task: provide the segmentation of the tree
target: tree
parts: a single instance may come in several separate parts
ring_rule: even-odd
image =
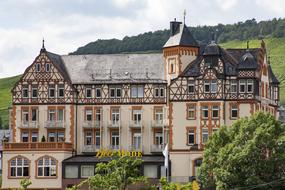
[[[255,187],[254,189],[280,189],[283,181],[284,183],[285,161],[285,125],[278,121],[272,115],[261,113],[257,113],[252,116],[241,119],[236,122],[230,127],[223,127],[209,139],[205,146],[203,162],[202,163],[199,176],[203,186],[207,189],[249,189],[248,186]]]
[[[100,163],[96,165],[96,174],[78,185],[69,189],[71,190],[75,190],[79,188],[83,185],[87,183],[90,189],[95,190],[123,190],[127,189],[127,186],[133,183],[140,182],[147,182],[145,177],[140,176],[140,172],[139,168],[142,162],[142,160],[138,158],[133,158],[129,156],[120,156],[119,154],[115,154],[112,158],[112,160],[107,163]]]

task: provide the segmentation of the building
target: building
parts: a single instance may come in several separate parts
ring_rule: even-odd
[[[2,129],[0,131],[0,176],[2,176],[2,162],[3,146],[3,142],[9,142],[10,140],[10,130],[6,130]]]
[[[40,189],[45,185],[45,189],[61,189],[72,185],[94,174],[94,168],[98,162],[106,162],[110,159],[105,156],[101,158],[95,155],[101,150],[120,150],[125,152],[129,151],[136,156],[142,153],[142,174],[152,178],[158,178],[165,175],[164,160],[162,153],[165,144],[169,143],[170,161],[170,174],[173,181],[188,181],[190,177],[195,176],[197,168],[201,162],[203,146],[208,137],[223,124],[229,125],[237,118],[249,115],[258,110],[269,112],[277,117],[277,112],[279,96],[279,83],[272,71],[266,53],[265,45],[263,41],[260,48],[252,49],[223,49],[213,41],[202,51],[184,23],[173,21],[170,25],[171,36],[163,48],[163,54],[78,55],[59,55],[48,52],[43,45],[39,54],[34,61],[25,71],[22,77],[16,84],[12,91],[13,95],[13,104],[10,114],[11,136],[12,142],[4,144],[3,163],[4,161],[2,188],[6,189],[19,187],[20,178],[28,178],[32,180],[31,188]]]

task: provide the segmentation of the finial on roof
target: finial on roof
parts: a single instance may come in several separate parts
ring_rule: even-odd
[[[42,41],[42,45],[41,52],[42,52],[46,51],[44,43],[45,43],[44,37]]]
[[[186,11],[186,9],[184,9],[183,16],[183,20],[185,25],[185,23]]]
[[[249,41],[247,41],[247,51],[249,48]]]
[[[212,34],[211,39],[212,37],[211,42],[211,43],[215,43],[215,32],[213,31],[210,33]]]

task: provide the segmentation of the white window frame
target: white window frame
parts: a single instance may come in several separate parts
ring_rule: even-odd
[[[89,146],[93,144],[93,138],[92,131],[85,131],[84,145],[85,145]],[[90,140],[90,143],[88,143],[89,141],[86,141],[89,139]]]
[[[89,122],[89,121],[93,121],[93,109],[86,109],[85,116],[85,120]],[[88,119],[88,115],[89,117],[91,114],[91,120]]]
[[[196,142],[195,134],[195,130],[193,129],[188,129],[188,131],[187,136],[188,134],[187,138],[188,136],[187,143],[188,145],[192,145],[196,144],[195,140]],[[192,143],[189,142],[191,134],[193,136],[194,142]]]
[[[50,65],[51,64],[47,63],[46,62],[45,67],[46,72],[50,72]]]
[[[120,110],[118,109],[112,109],[111,114],[111,121],[113,125],[119,125],[120,119]]]
[[[195,81],[194,80],[190,80],[189,79],[188,84],[187,88],[188,86],[187,90],[188,94],[194,94],[195,92]],[[190,86],[193,87],[193,92],[190,92]]]
[[[49,98],[55,98],[56,94],[55,93],[55,87],[49,87],[49,91],[48,95],[49,93]],[[51,90],[53,90],[54,95],[52,97],[51,94]]]
[[[35,68],[36,72],[40,72],[41,70],[41,64],[40,63],[36,63]]]
[[[98,145],[100,148],[101,144],[101,136],[100,131],[96,130],[98,131],[95,131],[95,144],[96,148]]]
[[[86,97],[87,98],[92,98],[92,88],[88,87],[85,89]],[[90,91],[90,96],[88,95],[88,91]]]
[[[57,162],[54,158],[48,157],[43,157],[37,161],[37,177],[56,177],[57,175]],[[49,175],[45,175],[45,169],[48,168],[49,168]],[[43,169],[42,170],[42,175],[39,175],[39,168]],[[41,161],[42,161],[42,164],[38,163]],[[54,175],[51,174],[55,173],[54,174]]]
[[[212,108],[212,118],[214,119],[218,119],[219,117],[219,110],[220,110],[219,106],[215,105],[213,105]],[[214,117],[214,111],[217,111],[218,115],[217,113],[217,117]]]
[[[111,146],[118,148],[119,148],[120,144],[120,135],[119,131],[112,131],[111,134]]]
[[[97,88],[95,89],[96,93],[96,98],[101,98],[102,97],[102,93],[101,88]],[[98,91],[100,95],[99,97],[98,95]]]
[[[204,82],[204,93],[210,93],[211,92],[211,88],[210,81],[206,80]],[[209,86],[209,91],[206,91],[206,86]]]
[[[155,145],[163,145],[163,133],[161,132],[155,132],[155,143],[154,141]]]
[[[238,110],[238,105],[231,105],[231,113],[230,111],[231,116],[230,114],[231,119],[237,119],[238,117],[238,113],[239,115]],[[237,115],[236,117],[233,117],[233,111],[236,111]]]
[[[204,145],[207,141],[209,137],[209,132],[208,128],[202,128],[202,142]],[[204,135],[208,137],[206,138],[204,138]],[[206,140],[205,141],[205,139],[206,139]]]
[[[10,170],[13,168],[15,168],[15,175],[16,176],[12,176],[12,173],[11,174],[12,177],[27,177],[30,176],[30,161],[28,159],[21,157],[15,157],[17,158],[13,158],[10,162],[9,169]],[[27,168],[28,170],[28,175],[26,176],[24,176],[24,168]],[[21,175],[18,175],[18,170],[19,172],[18,168],[22,168],[21,169]],[[14,162],[15,164],[15,165],[13,164]],[[21,158],[21,162],[20,160]]]
[[[48,112],[48,121],[53,121],[54,122],[56,118],[56,110],[54,109],[49,109]],[[51,115],[49,114],[54,114],[54,119],[51,120],[51,116],[50,118]]]
[[[254,86],[254,82],[253,79],[248,79],[247,82],[247,89],[246,89],[248,93],[253,93],[254,89],[253,90]],[[247,90],[249,89],[249,86],[251,86],[251,90]]]
[[[64,93],[65,95],[64,91],[64,87],[58,87],[58,97],[60,98],[64,98]],[[60,91],[62,90],[63,94],[63,96],[60,95]]]
[[[239,79],[239,92],[241,93],[245,93],[246,91],[246,80],[245,79],[241,79],[240,81]],[[241,86],[244,86],[244,91],[241,91]]]
[[[189,104],[191,105],[187,105],[187,119],[195,119],[195,118],[196,112],[195,114],[196,110],[196,106],[193,104]],[[193,112],[193,117],[190,117],[190,112]]]
[[[131,97],[134,98],[143,98],[144,96],[144,86],[142,85],[132,85],[131,88]]]
[[[133,110],[133,120],[135,124],[140,125],[142,121],[142,110]]]
[[[137,132],[133,133],[133,147],[136,149],[140,149],[142,144],[142,136],[141,132]]]
[[[230,93],[237,93],[237,81],[235,80],[231,80],[230,83]],[[236,90],[233,90],[234,89]]]
[[[29,98],[29,89],[26,87],[22,89],[22,97],[25,98]],[[27,92],[27,96],[24,96],[25,92],[24,94],[25,90]]]
[[[36,88],[32,88],[32,93],[31,91],[32,95],[32,98],[36,99],[37,97],[38,99],[38,89]],[[34,96],[34,91],[36,91],[37,96]]]
[[[217,84],[217,80],[211,80],[210,83],[210,92],[212,93],[216,93],[217,91],[218,85]],[[215,88],[214,89],[214,87],[215,87]]]
[[[202,106],[202,118],[204,119],[208,119],[209,118],[209,107],[207,106]],[[208,115],[206,118],[204,115],[204,111],[207,111],[207,115]]]

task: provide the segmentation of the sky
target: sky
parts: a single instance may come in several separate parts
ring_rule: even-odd
[[[169,28],[169,22],[175,18],[182,21],[184,8],[186,11],[186,24],[190,26],[205,25],[215,25],[219,23],[229,24],[254,18],[258,21],[285,17],[285,0],[0,0],[0,78],[22,74],[25,70],[33,61],[38,54],[42,45],[42,39],[45,38],[45,46],[48,51],[59,54],[67,54],[88,43],[100,39],[105,39],[116,38],[121,39],[125,36],[131,36],[150,31]]]

